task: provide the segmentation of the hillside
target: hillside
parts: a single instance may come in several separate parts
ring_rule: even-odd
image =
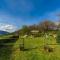
[[[37,38],[33,38],[32,39],[29,37],[24,39],[25,42],[24,47],[25,49],[28,49],[24,51],[21,51],[19,47],[20,47],[21,39],[17,41],[16,41],[16,44],[15,44],[14,48],[17,48],[15,51],[14,50],[12,56],[14,60],[60,60],[60,57],[59,57],[60,54],[59,51],[60,51],[60,48],[59,45],[56,44],[56,39],[52,37],[50,37],[47,39],[45,37],[37,37]],[[53,51],[52,52],[49,52],[44,50],[44,45],[46,45],[48,43],[49,45],[48,46],[50,46],[51,48],[53,48]],[[51,43],[52,45],[50,45]],[[50,40],[48,41],[48,40]],[[19,45],[18,44],[19,44]],[[56,44],[56,45],[55,45]]]
[[[21,38],[21,36],[19,38],[16,39],[14,39],[14,41],[12,41],[13,39],[10,38],[13,36],[13,34],[10,34],[10,35],[5,35],[5,36],[3,36],[4,38],[3,40],[5,40],[7,36],[8,37],[8,40],[9,42],[6,42],[6,44],[3,45],[2,47],[0,47],[0,60],[60,60],[60,45],[59,45],[56,43],[56,38],[54,38],[53,36],[48,36],[48,38],[45,37],[45,35],[40,37],[33,37],[33,36],[28,36],[27,38],[24,38],[24,51],[20,49],[22,43],[23,44],[23,39]],[[53,51],[49,52],[44,49],[44,47],[46,45],[53,49]],[[10,42],[9,40],[11,40]],[[3,39],[1,38],[1,39]],[[5,42],[4,42],[5,43]]]

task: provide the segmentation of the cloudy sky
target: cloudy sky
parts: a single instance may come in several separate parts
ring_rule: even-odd
[[[0,24],[2,26],[4,24],[6,24],[4,27],[5,30],[6,26],[5,28],[6,25],[11,25],[15,27],[15,25],[18,29],[22,27],[22,25],[26,25],[24,24],[29,25],[37,23],[42,20],[47,19],[55,21],[58,21],[59,19],[58,15],[60,14],[60,0],[0,0],[0,23],[3,23],[2,25]],[[0,28],[0,30],[1,29],[3,28]],[[11,29],[13,29],[12,27]]]

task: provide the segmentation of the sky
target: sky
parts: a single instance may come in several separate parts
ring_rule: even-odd
[[[4,30],[5,29],[9,30],[9,32],[11,30],[15,29],[14,30],[14,31],[21,28],[23,25],[27,25],[36,24],[43,20],[49,19],[48,20],[56,21],[57,22],[58,21],[60,17],[58,16],[60,13],[60,0],[0,0],[0,26],[4,28],[0,28],[0,30],[3,29]],[[10,25],[11,29],[10,30],[8,29],[10,28],[8,28]],[[6,26],[7,26],[8,26],[7,28]]]

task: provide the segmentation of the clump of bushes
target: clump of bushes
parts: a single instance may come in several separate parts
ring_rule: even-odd
[[[45,51],[49,52],[53,52],[53,48],[50,47],[46,45],[45,44],[44,49]]]
[[[32,35],[35,37],[40,37],[42,35],[39,33],[37,34]]]

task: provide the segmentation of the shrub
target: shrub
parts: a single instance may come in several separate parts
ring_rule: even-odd
[[[59,44],[60,44],[60,31],[58,31],[57,34],[56,42]]]
[[[46,45],[45,47],[44,45],[44,50],[48,52],[53,52],[53,48],[50,47]]]

